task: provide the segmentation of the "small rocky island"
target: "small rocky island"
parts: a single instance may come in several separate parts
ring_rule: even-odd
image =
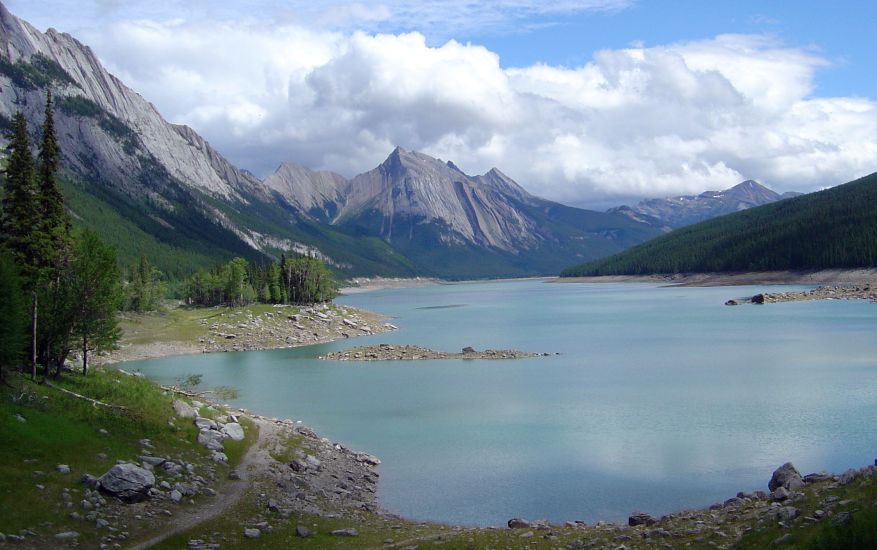
[[[340,351],[331,352],[319,358],[324,360],[347,361],[383,361],[406,360],[479,359],[514,359],[538,357],[552,355],[548,353],[537,353],[512,350],[490,350],[478,351],[470,347],[463,348],[459,353],[437,351],[414,345],[400,345],[380,344],[376,346],[362,346]]]
[[[758,294],[750,298],[729,300],[724,304],[731,306],[746,303],[760,304],[812,300],[851,300],[858,299],[867,300],[873,303],[877,303],[877,286],[867,284],[858,286],[823,286],[804,291],[798,291]]]

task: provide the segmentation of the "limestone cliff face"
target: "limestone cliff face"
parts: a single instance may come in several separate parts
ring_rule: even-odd
[[[383,163],[374,169],[348,180],[333,172],[317,172],[292,164],[285,164],[265,180],[265,184],[291,204],[316,217],[337,225],[356,225],[367,219],[377,235],[389,242],[410,238],[423,224],[434,224],[442,229],[442,240],[450,244],[472,244],[512,252],[533,246],[540,240],[538,224],[519,210],[518,204],[535,204],[536,199],[496,168],[484,175],[472,177],[464,173],[451,162],[444,162],[424,154],[397,147]]]
[[[302,166],[292,163],[284,163],[272,174],[263,181],[264,185],[279,196],[290,205],[322,221],[333,219],[337,209],[337,205],[341,203],[348,184],[347,180],[340,175],[329,171],[314,171]]]
[[[146,158],[153,160],[169,174],[183,183],[224,199],[243,200],[242,191],[253,193],[264,192],[258,181],[235,168],[190,128],[172,125],[165,121],[151,104],[104,69],[91,49],[68,34],[49,29],[45,34],[13,15],[0,3],[0,54],[9,64],[54,62],[66,73],[51,83],[60,104],[66,98],[86,98],[130,128],[134,135],[124,136],[105,129],[112,124],[92,125],[87,116],[64,113],[60,115],[59,139],[70,163],[83,171],[92,160],[111,179],[117,179],[119,184],[141,170]],[[9,117],[14,110],[34,111],[40,109],[44,91],[15,85],[6,73],[0,76],[0,114]],[[129,137],[128,147],[120,151],[119,137]]]
[[[535,244],[535,223],[516,209],[514,201],[532,199],[522,189],[505,185],[498,181],[487,185],[465,174],[451,163],[445,163],[423,154],[396,148],[386,160],[377,168],[353,178],[349,183],[345,198],[336,217],[336,223],[353,222],[359,217],[379,214],[382,218],[379,235],[391,242],[395,239],[405,239],[422,223],[435,223],[445,230],[444,236],[449,242],[460,241],[512,252]]]

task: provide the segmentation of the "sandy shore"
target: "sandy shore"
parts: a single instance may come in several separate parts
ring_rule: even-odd
[[[705,287],[720,286],[770,285],[796,284],[817,285],[846,284],[877,284],[877,269],[832,269],[813,271],[784,271],[721,273],[706,273],[655,275],[627,275],[561,278],[553,279],[549,282],[564,283],[603,283],[636,282],[655,283],[668,285]]]

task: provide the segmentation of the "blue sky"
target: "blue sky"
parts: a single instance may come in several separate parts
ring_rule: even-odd
[[[585,0],[478,2],[470,0],[351,2],[344,0],[257,0],[245,3],[210,0],[148,2],[136,0],[11,0],[6,7],[42,30],[50,26],[70,33],[92,47],[111,71],[153,103],[168,120],[192,126],[235,163],[263,177],[285,160],[351,175],[374,167],[397,145],[453,160],[471,174],[497,166],[536,194],[573,204],[599,207],[645,197],[723,189],[750,177],[779,190],[808,191],[840,183],[877,170],[877,88],[869,25],[877,20],[877,2],[730,2]]]

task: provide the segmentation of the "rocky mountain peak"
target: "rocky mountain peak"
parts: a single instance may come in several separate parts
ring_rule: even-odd
[[[633,205],[614,208],[609,211],[626,215],[632,219],[649,223],[657,227],[676,228],[706,220],[711,218],[788,198],[788,195],[781,195],[753,180],[746,180],[724,191],[706,191],[698,195],[680,196],[661,199],[649,199]]]

